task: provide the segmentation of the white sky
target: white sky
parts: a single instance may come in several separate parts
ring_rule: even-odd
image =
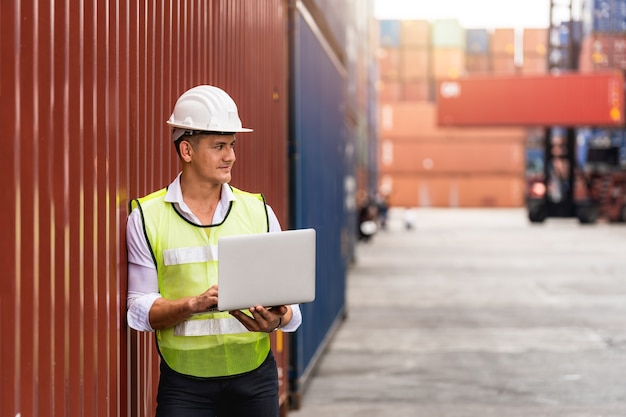
[[[549,26],[550,0],[375,0],[375,17],[379,19],[407,19],[430,20],[445,18],[457,18],[464,28],[544,28]],[[574,17],[580,15],[576,11],[576,2],[575,0]],[[564,4],[569,2],[561,0],[556,3]]]

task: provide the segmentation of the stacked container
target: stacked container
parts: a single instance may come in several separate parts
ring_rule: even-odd
[[[400,82],[404,93],[403,98],[406,101],[422,101],[432,99],[431,91],[433,83],[431,78],[430,59],[430,25],[428,21],[408,20],[403,20],[400,25],[401,30],[400,45],[401,50],[400,57]]]
[[[402,99],[400,80],[400,21],[396,20],[381,20],[379,23],[379,46],[377,54],[379,79],[378,86],[378,96],[380,102],[394,102]]]
[[[417,101],[428,100],[432,98],[432,89],[434,84],[431,75],[431,62],[429,41],[430,37],[430,23],[426,21],[414,20],[401,21],[395,20],[381,20],[380,25],[380,47],[378,51],[379,73],[380,77],[379,88],[379,98],[381,102],[410,101]]]
[[[621,71],[626,70],[626,0],[584,0],[582,8],[582,38],[578,64],[580,72],[608,71],[615,70]],[[603,129],[592,129],[586,134],[578,136],[582,138],[588,138],[589,143],[585,145],[598,146],[598,137],[622,138],[624,134],[624,129],[613,129],[608,131]],[[611,146],[621,147],[620,155],[625,154],[623,141],[615,139]],[[578,34],[576,30],[573,33],[574,37]]]
[[[391,206],[419,207],[516,207],[523,204],[523,145],[526,133],[524,129],[498,128],[440,128],[436,123],[436,105],[430,102],[382,104],[380,121],[381,141],[379,168],[382,186],[391,190]]]
[[[583,39],[579,59],[579,67],[581,71],[587,71],[617,69],[626,70],[626,0],[584,0],[583,5]]]
[[[442,19],[433,22],[431,34],[432,38],[432,68],[434,78],[455,78],[465,74],[465,31],[457,20],[453,19]]]
[[[521,70],[523,74],[531,74],[529,75],[544,74],[547,72],[547,58],[546,54],[548,41],[548,30],[544,28],[528,28],[523,30],[522,65]]]
[[[381,193],[389,193],[391,206],[480,207],[515,207],[523,204],[523,145],[526,132],[522,129],[500,129],[478,128],[469,129],[441,128],[437,125],[436,88],[437,79],[452,79],[471,74],[492,74],[492,58],[510,61],[509,73],[514,71],[514,33],[512,29],[496,30],[498,43],[494,47],[491,33],[485,29],[465,29],[455,20],[436,20],[431,23],[420,21],[388,21],[380,21],[381,43],[379,58],[381,82],[378,161]],[[432,87],[428,95],[423,94],[425,82]]]
[[[491,72],[490,41],[490,32],[486,29],[468,29],[466,32],[465,68],[468,75],[475,74],[485,74]]]
[[[492,32],[491,41],[491,52],[492,72],[496,75],[508,75],[516,73],[517,69],[515,59],[515,30],[512,28],[497,28]]]

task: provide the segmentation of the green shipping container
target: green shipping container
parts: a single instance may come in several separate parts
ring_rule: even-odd
[[[456,19],[443,19],[439,20],[435,20],[432,25],[432,30],[431,34],[432,44],[433,47],[460,47],[465,48],[466,38],[465,30]]]

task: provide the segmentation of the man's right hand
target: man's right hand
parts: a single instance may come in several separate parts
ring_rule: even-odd
[[[156,330],[160,330],[173,327],[190,318],[192,315],[209,311],[217,306],[218,294],[218,286],[214,285],[203,293],[197,296],[184,297],[176,300],[169,300],[162,297],[155,300],[149,313],[149,318],[151,327]]]
[[[206,291],[198,296],[194,297],[190,300],[191,308],[194,314],[206,312],[213,311],[217,308],[218,296],[218,286],[214,285]]]

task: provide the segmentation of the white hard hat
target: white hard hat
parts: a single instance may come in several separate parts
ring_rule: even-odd
[[[236,104],[230,96],[220,88],[208,85],[199,85],[188,90],[178,98],[167,124],[174,129],[172,136],[174,141],[187,132],[200,131],[223,133],[252,132],[252,129],[244,128],[239,118]]]

